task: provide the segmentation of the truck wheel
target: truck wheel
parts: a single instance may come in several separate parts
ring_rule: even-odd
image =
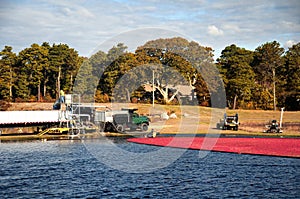
[[[106,124],[104,127],[104,131],[108,131],[109,132],[115,131],[115,127],[110,123]]]
[[[124,132],[124,128],[123,125],[117,125],[116,130],[119,132]]]
[[[99,130],[100,132],[104,132],[105,130],[105,124],[106,123],[103,122],[99,123]]]
[[[141,126],[141,130],[143,131],[147,131],[148,129],[148,125],[145,123],[144,122]]]

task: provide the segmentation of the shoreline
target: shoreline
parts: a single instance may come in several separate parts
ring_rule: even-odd
[[[38,134],[15,135],[17,134],[9,135],[0,135],[0,142],[5,141],[19,141],[42,140],[77,140],[90,139],[113,138],[122,138],[126,139],[136,137],[145,137],[146,133],[139,132],[123,133],[110,133],[112,132],[103,133],[93,132],[95,133],[90,133],[74,135],[69,134],[51,135],[43,135],[39,136]],[[293,138],[300,139],[300,134],[282,134],[260,133],[219,133],[221,134],[213,133],[198,133],[194,134],[188,133],[182,133],[178,134],[174,133],[161,133],[156,137],[206,137],[229,138],[280,138],[284,139]]]
[[[212,115],[210,107],[194,106],[185,106],[181,107],[176,105],[160,105],[156,104],[154,109],[150,104],[135,104],[131,103],[125,104],[114,104],[116,109],[123,107],[138,108],[138,114],[143,115],[160,114],[164,112],[175,112],[178,117],[177,119],[164,120],[157,117],[151,117],[151,122],[148,130],[153,129],[162,136],[185,136],[190,137],[195,135],[198,136],[204,136],[237,137],[263,137],[290,138],[288,137],[300,138],[300,111],[295,112],[285,111],[283,119],[283,133],[263,133],[265,126],[270,119],[276,119],[280,117],[280,111],[246,110],[240,110],[242,109],[232,110],[226,109],[226,113],[230,115],[237,113],[239,114],[240,125],[238,131],[216,129],[211,118]],[[150,132],[127,132],[122,134],[118,133],[111,133],[107,132],[103,133],[93,132],[87,132],[79,136],[75,136],[64,134],[51,135],[47,134],[40,136],[32,132],[37,131],[32,127],[23,127],[19,129],[15,128],[2,128],[2,136],[0,133],[0,140],[28,140],[51,139],[67,139],[82,136],[95,137],[119,137],[142,136]],[[52,110],[52,103],[32,103],[13,103],[9,110],[9,111],[20,110]],[[100,105],[113,106],[109,103],[97,104]],[[213,118],[217,124],[219,118]]]

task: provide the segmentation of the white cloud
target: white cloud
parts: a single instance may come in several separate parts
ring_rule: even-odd
[[[226,32],[229,31],[234,33],[238,33],[242,31],[241,30],[239,26],[235,24],[227,24],[223,26],[224,30],[226,30]]]
[[[77,12],[77,13],[79,16],[91,18],[94,17],[94,14],[89,11],[88,9],[82,7],[78,9]]]
[[[219,36],[223,35],[223,30],[222,30],[218,28],[214,25],[210,25],[209,27],[208,25],[208,34],[211,35],[215,36]]]
[[[153,0],[140,1],[136,0],[117,0],[113,1],[95,0],[75,0],[71,2],[67,0],[43,0],[39,1],[7,1],[0,6],[0,49],[9,44],[17,53],[31,44],[46,41],[51,44],[59,41],[75,48],[81,55],[86,56],[88,52],[99,44],[123,32],[130,31],[140,28],[151,28],[155,27],[175,31],[206,46],[214,47],[215,52],[219,52],[227,46],[232,44],[241,45],[247,49],[252,50],[265,42],[276,40],[283,45],[291,46],[293,42],[300,42],[299,0],[280,1],[266,0],[262,2],[258,0],[248,1],[242,0],[238,1],[232,0],[225,1],[219,0],[214,1],[196,0],[181,1]]]
[[[287,40],[284,46],[284,47],[289,48],[296,44],[297,42],[293,40],[288,40],[288,42]]]

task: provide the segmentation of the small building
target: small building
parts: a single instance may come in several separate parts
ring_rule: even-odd
[[[180,101],[184,104],[192,104],[197,101],[197,97],[196,95],[195,88],[194,86],[184,85],[177,85],[175,86],[169,87],[169,91],[173,93],[175,93],[178,89],[177,99],[179,95]],[[153,87],[151,83],[146,83],[148,84],[144,84],[143,87],[146,92],[153,92]]]

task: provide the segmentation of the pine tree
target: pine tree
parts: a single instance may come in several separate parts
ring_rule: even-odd
[[[253,52],[250,51],[243,48],[238,47],[234,44],[226,47],[222,52],[220,59],[217,60],[217,64],[219,68],[222,75],[226,90],[227,100],[230,107],[234,109],[237,107],[247,107],[247,104],[251,102],[252,94],[255,87],[254,77],[255,77],[254,73],[250,65],[253,60]]]
[[[285,107],[289,110],[300,110],[300,43],[298,43],[289,48],[284,58],[285,58],[285,65],[286,69],[284,74],[283,76],[286,81],[285,88],[285,94],[284,92],[285,98]]]
[[[0,99],[3,99],[8,101],[12,100],[13,96],[13,87],[15,83],[14,78],[15,80],[15,65],[17,60],[16,59],[16,54],[12,52],[12,47],[8,46],[4,46],[6,47],[0,52],[1,61],[0,59]]]
[[[272,93],[272,97],[268,100],[268,106],[272,105],[274,110],[276,110],[277,99],[276,98],[276,92],[278,85],[276,87],[276,81],[277,83],[278,79],[277,75],[283,66],[283,61],[282,56],[284,52],[284,50],[277,41],[272,41],[274,42],[268,42],[256,48],[255,53],[254,60],[252,65],[255,73],[256,73],[256,80],[262,87],[266,92],[268,92]]]

